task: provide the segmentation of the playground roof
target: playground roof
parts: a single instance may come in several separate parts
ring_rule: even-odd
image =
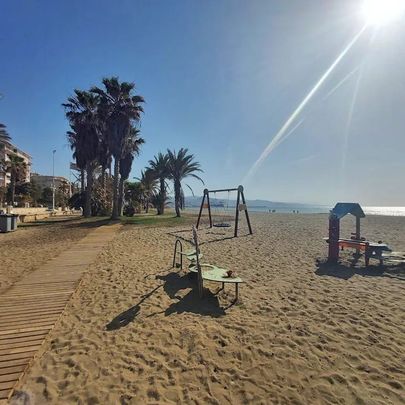
[[[358,203],[337,203],[333,209],[332,212],[334,214],[340,219],[344,217],[345,215],[350,214],[351,214],[356,217],[362,218],[366,217],[361,207]]]

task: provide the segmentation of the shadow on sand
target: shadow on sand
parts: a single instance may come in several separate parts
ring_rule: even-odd
[[[367,267],[357,266],[358,258],[354,256],[349,265],[345,265],[340,263],[333,263],[317,260],[315,274],[319,276],[329,276],[347,280],[356,275],[371,277],[387,277],[405,281],[405,264],[402,263],[394,265],[390,264],[382,265],[371,265]]]
[[[19,222],[18,227],[26,227],[45,226],[51,226],[55,224],[63,224],[67,223],[68,224],[74,221],[78,221],[82,218],[78,216],[73,216],[75,217],[54,217],[46,218],[30,222],[26,222],[20,223]]]
[[[199,241],[199,246],[201,246],[207,244],[214,243],[237,238],[241,238],[251,236],[250,234],[240,234],[236,237],[235,238],[234,234],[213,232],[211,231],[206,231],[207,236],[208,235],[212,235],[219,236],[208,240],[203,241]],[[191,237],[187,237],[180,234],[186,232],[191,233],[190,229],[186,229],[188,230],[182,230],[174,232],[167,232],[167,234],[174,237],[193,245],[193,240]]]
[[[162,280],[164,283],[156,287],[142,297],[138,303],[118,315],[106,325],[106,331],[116,330],[126,326],[130,323],[134,321],[139,314],[141,309],[141,304],[154,294],[157,291],[162,288],[170,299],[178,301],[171,304],[167,309],[153,313],[147,316],[148,318],[159,314],[167,316],[177,313],[178,314],[186,312],[207,316],[218,317],[225,315],[225,310],[234,304],[230,304],[226,309],[221,307],[217,296],[208,290],[204,290],[204,296],[201,300],[198,293],[197,285],[194,274],[181,275],[177,272],[171,272],[165,275],[159,275],[155,276],[156,280]],[[178,294],[180,290],[191,289],[184,297]]]
[[[106,225],[113,225],[120,222],[119,220],[115,221],[114,221],[109,218],[102,218],[88,221],[69,224],[66,226],[69,227],[75,228],[90,229],[95,228]]]
[[[206,316],[217,317],[225,315],[225,310],[221,307],[217,296],[205,288],[203,299],[199,297],[197,286],[196,275],[192,274],[181,275],[177,272],[172,272],[163,276],[157,276],[156,278],[164,281],[163,288],[167,295],[172,299],[177,299],[178,301],[173,303],[164,311],[157,313],[163,313],[168,316],[174,313],[182,313],[187,312]],[[178,292],[185,289],[191,289],[185,296],[179,296]]]
[[[106,326],[106,330],[109,331],[116,330],[126,326],[130,323],[133,322],[136,317],[139,313],[141,308],[141,304],[163,286],[159,285],[152,290],[148,293],[143,296],[139,302],[127,310],[123,312],[117,316],[110,322]]]

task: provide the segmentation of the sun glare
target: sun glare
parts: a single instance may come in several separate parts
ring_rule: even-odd
[[[364,0],[363,7],[363,14],[367,24],[370,25],[382,25],[400,18],[403,16],[405,9],[405,0]]]

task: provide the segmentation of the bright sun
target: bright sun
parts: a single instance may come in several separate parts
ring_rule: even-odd
[[[381,25],[397,19],[401,18],[404,13],[405,9],[405,0],[364,0],[363,7],[363,14],[366,20],[367,24],[372,25]]]

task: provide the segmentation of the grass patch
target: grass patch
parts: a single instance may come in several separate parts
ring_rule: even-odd
[[[173,227],[183,225],[190,225],[190,226],[196,222],[196,215],[186,214],[179,218],[171,213],[163,215],[149,214],[137,214],[132,217],[121,217],[121,221],[123,224],[130,225],[146,226],[157,227]]]
[[[103,223],[108,221],[110,217],[95,217],[85,218],[80,216],[70,217],[57,216],[55,217],[50,217],[35,221],[22,223],[18,223],[18,228],[25,228],[43,226],[51,226],[57,224],[68,224],[73,222],[75,224],[94,224],[97,222]]]

